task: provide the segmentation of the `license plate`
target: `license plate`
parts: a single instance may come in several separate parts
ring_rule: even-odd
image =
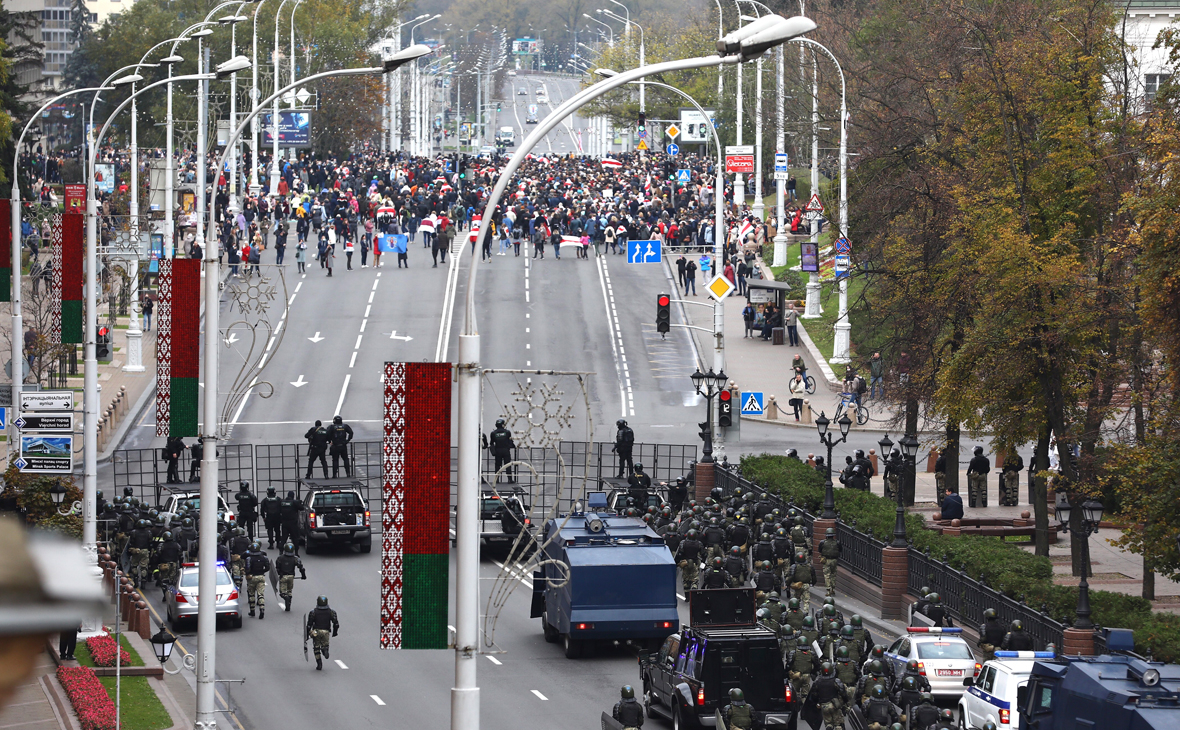
[[[937,676],[952,677],[958,677],[963,675],[963,670],[955,669],[937,669]]]

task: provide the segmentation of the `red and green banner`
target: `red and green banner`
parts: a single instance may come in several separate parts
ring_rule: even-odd
[[[50,307],[50,326],[49,341],[53,344],[75,344],[83,342],[83,252],[84,216],[79,212],[54,215],[52,229],[52,277]]]
[[[385,649],[448,649],[448,588],[449,556],[451,365],[447,363],[386,363],[384,367],[382,587],[380,648]]]
[[[198,420],[200,337],[200,259],[161,259],[159,263],[157,318],[157,373],[156,412],[157,436],[189,437],[198,435]]]
[[[12,271],[11,267],[12,253],[11,200],[0,199],[0,302],[11,302]]]

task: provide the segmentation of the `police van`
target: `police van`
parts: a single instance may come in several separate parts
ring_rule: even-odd
[[[1017,723],[1018,691],[1028,683],[1033,665],[1038,660],[1051,660],[1056,657],[1052,651],[1009,651],[1001,650],[995,652],[995,659],[984,663],[977,676],[964,678],[962,684],[968,688],[959,699],[958,712],[965,727],[981,727],[987,722],[992,722],[1001,730],[1012,727]]]

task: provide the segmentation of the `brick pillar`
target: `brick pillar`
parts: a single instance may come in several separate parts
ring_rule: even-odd
[[[817,575],[822,576],[822,571],[823,565],[820,553],[820,544],[825,537],[826,530],[830,528],[835,530],[836,524],[836,519],[826,519],[818,518],[813,521],[812,530],[812,541],[813,539],[812,551],[813,565]],[[817,580],[817,585],[822,584],[822,580]]]
[[[1067,655],[1095,655],[1093,631],[1073,628],[1068,628],[1064,630],[1064,645],[1060,652]]]
[[[715,475],[714,470],[715,466],[713,462],[698,462],[695,467],[695,499],[700,502],[709,497],[711,491],[715,485]]]
[[[908,585],[908,548],[887,547],[883,549],[881,618],[888,619],[903,619],[905,615],[904,604],[904,598]]]

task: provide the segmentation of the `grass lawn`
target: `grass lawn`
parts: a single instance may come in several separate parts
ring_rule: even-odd
[[[122,677],[120,689],[120,702],[121,728],[128,730],[160,730],[171,727],[172,723],[171,717],[150,686],[146,677]],[[115,701],[116,689],[115,677],[99,677],[113,703]]]

